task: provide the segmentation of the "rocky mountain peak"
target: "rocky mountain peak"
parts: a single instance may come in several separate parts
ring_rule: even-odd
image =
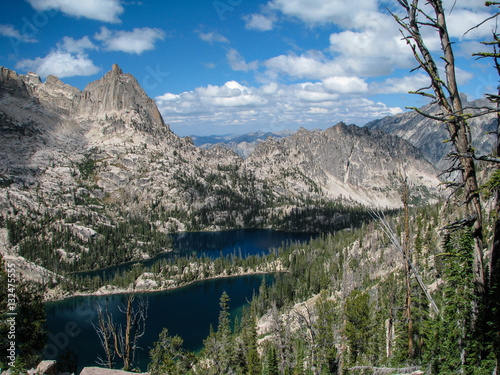
[[[447,169],[450,165],[450,160],[447,156],[452,149],[451,142],[446,142],[449,136],[445,125],[422,115],[415,111],[409,111],[394,116],[390,116],[367,123],[365,127],[371,129],[377,129],[386,133],[398,136],[404,139],[421,150],[425,158],[440,170]],[[476,151],[477,155],[484,155],[490,153],[493,147],[495,139],[496,123],[496,115],[492,113],[487,115],[476,117],[471,117],[468,121],[471,132],[473,142],[473,146]],[[492,106],[486,99],[480,99],[469,102],[463,94],[461,96],[463,105],[467,113],[477,114],[486,107]],[[420,108],[420,112],[436,115],[442,112],[438,104],[428,104]]]
[[[16,72],[4,67],[0,67],[0,90],[11,95],[19,97],[28,98],[30,95],[23,79],[22,76],[18,75]]]
[[[135,78],[129,73],[124,74],[121,68],[115,63],[110,71],[100,79],[88,84],[82,94],[82,99],[79,105],[78,111],[81,115],[114,116],[121,122],[127,126],[131,126],[144,131],[155,133],[159,131],[168,131],[164,121],[153,99],[149,98],[146,93]]]
[[[35,77],[30,77],[32,93],[36,95],[39,100],[44,106],[53,108],[57,113],[68,115],[74,112],[77,104],[81,97],[81,91],[74,87],[64,83],[57,76],[49,75],[43,84],[38,84]]]
[[[340,122],[338,123],[331,128],[335,129],[337,131],[343,131],[347,130],[348,127],[347,126],[344,122]]]
[[[123,72],[122,70],[118,65],[118,64],[114,63],[116,64],[113,64],[112,68],[112,72],[116,74],[116,75],[120,75],[124,73]]]
[[[398,182],[394,172],[403,169],[416,188],[412,198],[426,200],[438,193],[436,187],[441,182],[435,177],[438,173],[432,165],[424,159],[420,151],[400,138],[388,135],[382,132],[340,123],[323,131],[317,130],[308,131],[304,129],[278,142],[270,140],[260,143],[247,160],[247,165],[254,170],[257,176],[264,179],[277,179],[277,176],[287,176],[287,189],[299,191],[309,184],[313,191],[317,191],[319,195],[334,198],[342,197],[372,206],[387,207],[398,207],[402,203],[397,191]]]

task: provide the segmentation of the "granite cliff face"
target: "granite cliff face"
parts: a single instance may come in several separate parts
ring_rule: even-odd
[[[159,196],[165,195],[166,207],[175,206],[187,209],[186,192],[181,185],[185,184],[184,176],[196,174],[196,168],[202,168],[208,172],[239,163],[239,157],[228,150],[207,151],[196,148],[189,139],[184,139],[173,134],[165,124],[153,100],[149,98],[131,74],[124,74],[116,64],[103,78],[91,83],[82,92],[50,75],[43,84],[39,77],[31,73],[21,76],[5,68],[0,69],[0,180],[4,188],[0,189],[0,208],[5,217],[17,211],[27,213],[37,207],[41,210],[55,211],[69,209],[79,215],[93,210],[87,205],[75,204],[74,196],[112,206],[111,210],[118,217],[123,210],[139,212]],[[171,221],[177,226],[176,220]]]
[[[370,122],[365,126],[371,129],[380,129],[387,133],[399,136],[421,150],[424,156],[440,170],[446,169],[449,165],[447,154],[451,151],[452,145],[445,142],[449,137],[445,125],[434,120],[425,117],[414,111],[384,118]],[[473,141],[473,146],[479,155],[485,155],[491,152],[496,136],[490,133],[496,131],[496,117],[493,113],[485,116],[469,118],[469,124],[471,129]],[[465,96],[462,96],[463,106],[467,108],[466,112],[475,114],[479,112],[479,108],[492,106],[487,99],[481,99],[470,102],[468,102]],[[438,104],[430,104],[420,108],[421,111],[432,115],[440,112]]]
[[[165,124],[159,112],[153,99],[149,98],[137,81],[131,74],[124,74],[117,64],[113,64],[112,71],[106,73],[104,77],[87,85],[82,94],[78,104],[78,108],[77,112],[79,116],[96,116],[104,117],[116,114],[121,114],[119,119],[124,127],[132,125],[135,129],[145,131],[153,135],[159,135],[158,132],[165,133]]]
[[[399,206],[401,201],[398,191],[400,187],[399,177],[401,173],[408,175],[409,181],[413,188],[413,199],[426,201],[438,194],[437,187],[439,182],[436,169],[424,159],[420,151],[400,138],[381,132],[341,123],[323,131],[308,131],[302,128],[295,134],[280,141],[270,139],[258,145],[247,161],[248,167],[254,170],[259,178],[278,179],[279,176],[285,176],[285,188],[297,191],[304,190],[308,187],[320,195],[324,195],[330,198],[341,198],[362,203],[369,206],[388,207]]]

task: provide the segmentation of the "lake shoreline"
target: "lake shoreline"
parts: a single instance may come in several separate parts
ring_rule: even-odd
[[[48,291],[44,296],[44,303],[58,302],[70,299],[76,297],[103,296],[109,295],[132,294],[137,294],[142,293],[146,294],[158,292],[162,292],[179,289],[197,283],[211,280],[233,278],[247,276],[272,274],[281,273],[287,273],[291,271],[278,267],[276,269],[256,270],[240,272],[229,275],[223,274],[197,279],[178,285],[155,287],[141,287],[139,288],[130,286],[126,288],[120,288],[109,284],[104,286],[93,292],[79,292],[69,295],[66,294],[62,295],[63,292],[55,288]],[[144,274],[135,281],[135,284],[140,279]]]

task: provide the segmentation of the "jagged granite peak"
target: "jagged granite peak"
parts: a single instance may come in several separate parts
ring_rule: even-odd
[[[37,80],[30,77],[31,82],[30,87],[37,98],[45,107],[49,107],[56,112],[66,115],[73,115],[77,110],[79,101],[81,100],[81,91],[78,89],[61,81],[57,76],[49,75],[43,84],[38,84]]]
[[[149,98],[135,78],[129,73],[124,74],[122,69],[115,63],[111,70],[100,79],[88,84],[83,92],[76,88],[64,83],[55,76],[49,75],[43,84],[38,75],[30,72],[26,76],[17,74],[16,72],[4,67],[0,69],[0,91],[19,98],[30,99],[48,109],[55,114],[78,118],[83,121],[105,122],[112,122],[106,126],[106,133],[118,130],[123,131],[130,129],[141,130],[154,136],[161,135],[173,135],[164,121],[153,99]]]
[[[452,143],[446,141],[449,137],[445,124],[436,121],[419,114],[415,111],[410,111],[400,114],[386,117],[369,122],[365,126],[371,129],[380,129],[387,133],[399,136],[421,150],[425,157],[439,169],[443,170],[448,168],[450,162],[446,155],[452,150]],[[495,141],[496,121],[496,115],[492,113],[487,115],[478,117],[473,117],[468,120],[471,131],[473,147],[479,155],[484,155],[490,153],[493,147]],[[462,102],[466,112],[476,114],[480,111],[480,108],[491,107],[491,103],[486,99],[480,99],[469,102],[465,95],[461,95]],[[434,115],[442,112],[438,104],[428,104],[418,109],[422,112]]]
[[[22,76],[18,75],[16,72],[4,67],[0,67],[0,90],[11,95],[21,97],[27,98],[31,95],[26,86]]]
[[[117,65],[119,64],[114,63],[112,66],[112,72],[116,74],[116,75],[120,75],[124,73],[123,72],[122,69]]]
[[[129,73],[123,73],[121,68],[116,64],[114,64],[111,71],[107,73],[100,79],[90,83],[84,89],[78,110],[80,114],[112,113],[126,111],[134,112],[139,115],[140,119],[132,119],[133,124],[143,130],[153,132],[160,130],[168,131],[164,121],[153,99],[149,98],[136,79]]]
[[[401,198],[398,193],[398,172],[406,173],[414,187],[415,199],[426,199],[437,193],[437,186],[440,182],[437,176],[438,172],[423,156],[419,150],[399,137],[388,135],[384,132],[340,123],[323,131],[301,129],[293,135],[277,141],[273,139],[260,143],[255,150],[247,159],[246,164],[261,178],[270,178],[277,175],[289,176],[289,189],[299,189],[301,185],[309,183],[321,194],[334,198],[340,197],[380,207],[395,207],[401,205]]]

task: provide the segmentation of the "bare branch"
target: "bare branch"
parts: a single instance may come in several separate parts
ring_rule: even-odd
[[[464,33],[462,37],[463,37],[468,33],[473,30],[478,28],[484,24],[485,23],[499,16],[500,14],[500,12],[497,13],[487,18],[475,26],[469,29]]]
[[[425,112],[424,112],[418,108],[414,107],[405,107],[406,109],[410,109],[415,111],[419,114],[425,117],[441,122],[445,122],[446,118],[446,117],[443,116],[441,117],[429,114]]]
[[[443,230],[450,231],[454,231],[467,227],[471,227],[473,223],[477,220],[477,216],[473,215],[470,215],[466,217],[456,221],[440,229]]]
[[[375,212],[374,210],[370,210],[371,217],[378,219],[381,226],[382,231],[386,234],[398,251],[402,254],[405,261],[410,267],[421,288],[425,294],[434,310],[439,316],[439,310],[437,306],[424,283],[421,278],[418,271],[409,258],[407,258],[405,253],[397,237],[387,221],[387,220],[383,212]]]
[[[499,163],[500,165],[500,158],[497,158],[485,155],[484,156],[480,156],[478,157],[474,155],[474,159],[479,161],[483,161],[495,163]]]

